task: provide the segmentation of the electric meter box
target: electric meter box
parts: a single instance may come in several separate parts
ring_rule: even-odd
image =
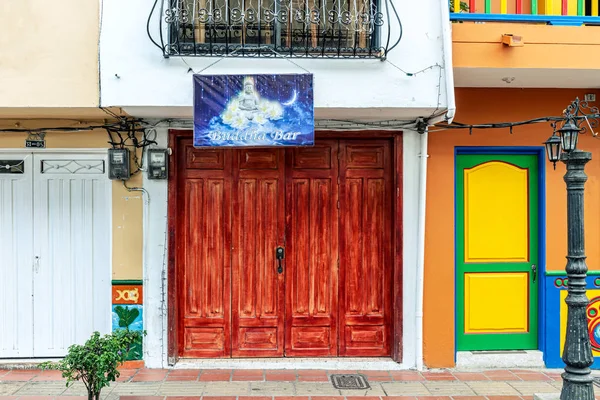
[[[129,153],[129,149],[108,149],[109,162],[109,166],[108,170],[109,174],[109,179],[114,180],[128,180],[131,174],[130,172]]]
[[[148,169],[148,179],[168,179],[168,153],[167,149],[147,149]]]

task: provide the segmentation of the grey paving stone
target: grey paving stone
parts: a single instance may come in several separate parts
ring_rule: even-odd
[[[0,395],[4,396],[11,395],[15,393],[25,385],[25,383],[20,383],[12,382],[8,383],[4,382],[0,382]]]
[[[334,388],[330,382],[299,382],[295,383],[296,391],[296,395],[303,396],[308,396],[312,395],[317,396],[322,395],[327,396],[331,395],[338,396],[340,395],[340,391]]]
[[[206,386],[203,392],[204,396],[246,396],[250,394],[249,387],[250,386],[249,382],[207,382]]]
[[[420,382],[384,382],[380,384],[387,396],[408,396],[427,395],[431,394],[427,388]]]
[[[518,391],[506,382],[498,381],[471,381],[466,384],[474,391],[476,395],[499,396],[506,396],[511,395],[515,396],[520,395]]]
[[[250,396],[293,396],[295,393],[295,387],[293,382],[251,382],[250,385]]]
[[[430,382],[425,382],[424,385],[432,395],[443,396],[472,396],[476,394],[467,384],[463,382],[447,381],[432,381]]]

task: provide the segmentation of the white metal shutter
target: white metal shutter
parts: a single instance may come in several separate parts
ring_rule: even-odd
[[[34,229],[35,257],[39,257],[39,268],[35,269],[33,280],[34,357],[52,357],[63,356],[71,344],[84,342],[94,330],[107,334],[111,328],[111,212],[110,181],[107,176],[107,161],[105,155],[74,155],[35,154],[34,159]]]

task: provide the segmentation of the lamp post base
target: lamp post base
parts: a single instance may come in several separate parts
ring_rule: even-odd
[[[564,373],[561,375],[563,380],[563,386],[560,398],[562,400],[594,400],[595,398],[594,394],[593,381],[589,368],[575,370],[567,366]]]

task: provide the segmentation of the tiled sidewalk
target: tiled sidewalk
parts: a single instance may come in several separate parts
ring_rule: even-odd
[[[262,370],[179,370],[141,369],[137,370],[123,370],[119,381],[102,391],[102,398],[110,400],[117,400],[120,396],[124,400],[201,400],[254,400],[356,400],[361,399],[374,400],[501,400],[533,399],[533,393],[559,393],[561,385],[560,370],[497,370],[477,372],[462,372],[451,370],[424,372],[404,371]],[[86,393],[82,384],[78,383],[68,389],[58,371],[18,370],[0,370],[0,399],[5,400],[45,400],[53,398],[72,400]],[[329,374],[358,373],[367,377],[371,388],[367,390],[339,390],[334,388],[329,379]]]

